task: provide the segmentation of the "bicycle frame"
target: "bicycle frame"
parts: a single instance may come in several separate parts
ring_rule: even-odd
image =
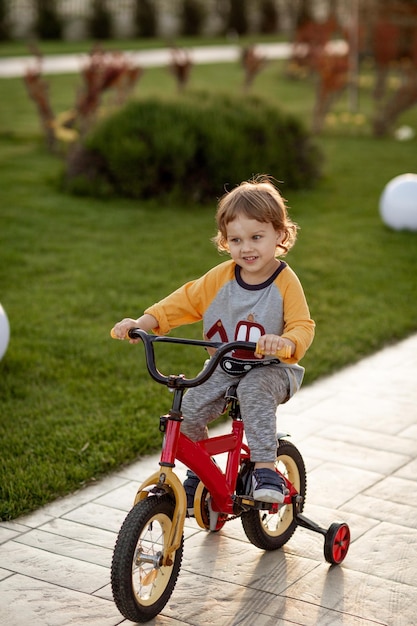
[[[201,516],[201,502],[204,486],[210,494],[209,507],[209,522],[210,530],[216,530],[219,514],[227,516],[235,514],[235,502],[232,497],[235,491],[239,468],[243,460],[250,459],[250,448],[243,442],[244,426],[241,419],[233,419],[232,429],[231,433],[194,442],[181,432],[182,415],[181,408],[183,394],[187,388],[198,386],[210,377],[223,355],[234,349],[255,351],[256,343],[237,341],[228,344],[149,335],[140,329],[131,329],[128,334],[132,338],[140,338],[144,343],[147,368],[153,379],[171,389],[174,394],[171,411],[160,418],[160,430],[165,434],[159,463],[161,469],[153,474],[140,485],[135,500],[135,504],[152,494],[172,492],[175,500],[174,520],[162,559],[162,565],[172,565],[172,556],[180,545],[187,508],[185,491],[182,483],[174,471],[176,461],[183,463],[201,479],[195,495],[195,515],[197,523],[206,530],[207,526]],[[158,341],[196,345],[206,347],[215,347],[217,351],[207,367],[193,379],[186,379],[183,375],[173,376],[164,376],[156,369],[153,343]],[[224,473],[211,457],[224,453],[228,454]],[[289,492],[284,503],[291,504],[293,496],[297,494],[296,489],[285,478]],[[277,512],[278,505],[271,504],[270,510]]]
[[[162,493],[170,489],[174,493],[176,505],[174,513],[175,522],[172,526],[171,533],[163,559],[163,564],[170,564],[172,555],[180,544],[187,508],[185,490],[174,470],[176,461],[183,463],[201,478],[200,486],[205,485],[211,495],[210,508],[210,528],[214,531],[219,512],[229,515],[233,514],[233,501],[231,497],[235,490],[239,467],[243,458],[250,458],[249,448],[242,442],[244,429],[242,420],[234,420],[231,433],[194,442],[180,432],[182,417],[173,409],[161,418],[161,426],[164,433],[164,440],[159,463],[161,468],[142,483],[139,488],[135,500],[135,504],[149,495],[149,486],[153,486]],[[198,504],[201,500],[202,488],[196,492],[196,522],[205,529],[205,524],[201,518]],[[228,453],[225,472],[214,462],[212,457],[224,453]],[[182,396],[184,390],[175,390],[175,394]],[[174,396],[173,405],[181,399]]]

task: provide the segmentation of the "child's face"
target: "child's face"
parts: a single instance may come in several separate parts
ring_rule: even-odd
[[[277,245],[283,240],[283,234],[276,231],[271,223],[260,222],[243,216],[239,216],[227,224],[226,228],[227,234],[227,242],[232,259],[241,267],[241,275],[243,280],[250,284],[259,284],[267,279],[277,268],[278,262],[275,257]]]

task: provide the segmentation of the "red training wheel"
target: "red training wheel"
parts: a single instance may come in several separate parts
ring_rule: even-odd
[[[331,524],[325,535],[324,556],[327,562],[336,565],[340,564],[346,556],[350,545],[350,533],[349,526],[345,523],[340,523],[336,522]]]

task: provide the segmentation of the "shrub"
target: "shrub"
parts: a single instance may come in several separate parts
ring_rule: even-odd
[[[89,33],[92,39],[101,40],[107,40],[111,38],[112,34],[112,17],[105,3],[100,0],[94,0],[92,7],[92,13],[90,17],[88,25],[89,27]]]
[[[36,6],[37,12],[35,27],[36,33],[39,38],[43,40],[58,40],[62,38],[63,27],[61,19],[57,12],[55,0],[37,0]]]
[[[8,10],[8,4],[6,0],[0,0],[0,41],[7,41],[10,37],[9,33],[10,29]]]
[[[102,122],[76,151],[69,154],[64,181],[66,188],[72,192],[120,195],[133,198],[170,197],[183,201],[210,201],[223,193],[224,185],[233,186],[257,173],[268,173],[283,182],[286,188],[302,188],[311,186],[320,174],[320,154],[301,122],[254,97],[247,97],[244,102],[238,97],[201,93],[188,95],[184,98],[164,101],[153,99],[129,103],[125,108]]]
[[[183,0],[181,16],[181,33],[185,36],[196,36],[201,34],[205,17],[205,10],[201,0]]]
[[[157,36],[157,15],[154,0],[136,0],[135,5],[134,15],[135,33],[137,37],[150,38]]]
[[[262,0],[260,7],[260,25],[259,29],[261,33],[266,34],[276,33],[278,30],[279,22],[278,15],[278,11],[274,0]]]
[[[237,33],[239,35],[243,35],[247,34],[249,28],[248,23],[246,0],[230,0],[230,8],[228,20],[228,31]]]

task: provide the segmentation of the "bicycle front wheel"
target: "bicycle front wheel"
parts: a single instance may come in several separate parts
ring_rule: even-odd
[[[272,513],[266,510],[252,510],[244,512],[241,516],[242,525],[246,535],[250,542],[261,549],[270,551],[281,548],[291,537],[296,529],[297,523],[294,517],[293,504],[279,506],[277,513]],[[275,465],[278,471],[291,482],[304,501],[306,493],[306,472],[303,459],[297,448],[290,441],[280,440]],[[303,510],[303,502],[300,503],[299,512]]]
[[[111,570],[111,582],[114,601],[121,614],[126,618],[134,622],[147,622],[160,613],[170,598],[176,583],[181,565],[183,550],[183,536],[180,546],[175,553],[172,565],[162,567],[161,562],[164,549],[167,545],[172,523],[175,505],[169,494],[159,497],[149,497],[138,502],[128,514],[119,532],[114,551]]]

